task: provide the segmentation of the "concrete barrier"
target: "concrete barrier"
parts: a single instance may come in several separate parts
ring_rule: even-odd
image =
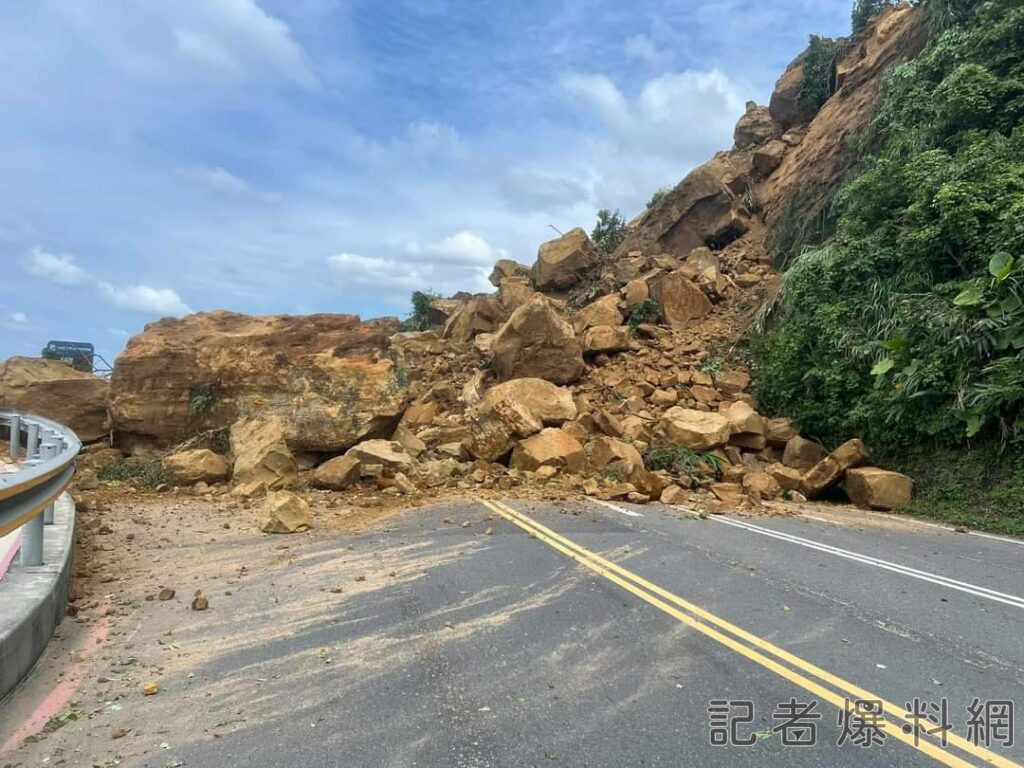
[[[43,564],[38,566],[24,566],[14,561],[0,583],[0,701],[9,695],[30,671],[44,650],[56,627],[66,613],[67,600],[73,569],[75,506],[70,494],[64,493],[54,505],[54,523],[47,526],[43,555]]]

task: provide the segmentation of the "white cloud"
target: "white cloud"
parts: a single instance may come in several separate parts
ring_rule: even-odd
[[[34,247],[28,257],[24,260],[22,265],[25,272],[34,276],[62,285],[71,286],[81,284],[88,281],[90,277],[87,272],[75,263],[75,257],[70,254],[56,254],[50,253],[38,247]]]
[[[508,258],[507,250],[493,247],[482,237],[468,230],[462,230],[437,242],[424,245],[410,243],[406,245],[406,252],[415,257],[425,256],[436,262],[446,262],[456,264],[492,266],[497,259]]]
[[[327,257],[327,263],[329,268],[346,283],[351,283],[363,286],[371,286],[412,290],[425,287],[422,274],[408,265],[394,260],[377,257],[368,257],[351,253],[340,253]]]
[[[132,285],[116,287],[107,282],[100,281],[96,284],[99,294],[105,301],[119,308],[164,316],[178,316],[191,313],[191,309],[174,290],[167,288],[154,288],[144,285]]]
[[[29,326],[29,319],[25,313],[18,311],[6,313],[0,321],[0,326],[8,330],[23,330]]]
[[[319,85],[303,47],[295,41],[287,24],[280,19],[268,13],[252,0],[206,0],[199,13],[193,13],[189,18],[190,27],[179,27],[174,30],[177,52],[184,58],[202,67],[233,77],[248,76],[268,67],[301,88],[314,89]]]
[[[215,192],[231,194],[244,194],[250,191],[249,184],[220,166],[214,167],[195,166],[179,169],[179,174],[186,179]]]
[[[560,82],[562,88],[597,111],[609,122],[619,123],[625,119],[628,106],[625,98],[610,78],[602,74],[568,73],[561,77]]]
[[[106,331],[110,335],[121,338],[125,338],[129,335],[127,331],[121,328],[115,328],[107,328]]]

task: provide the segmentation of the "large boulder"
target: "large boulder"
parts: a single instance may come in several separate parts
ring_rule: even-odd
[[[587,269],[597,263],[600,257],[599,252],[583,229],[577,227],[561,237],[542,244],[539,249],[535,270],[536,286],[539,291],[561,291],[569,288],[576,284]]]
[[[592,471],[600,473],[618,472],[622,481],[632,484],[639,492],[655,498],[659,497],[666,483],[655,474],[647,470],[641,454],[632,444],[606,436],[595,438],[587,447],[588,462]]]
[[[486,392],[479,405],[480,412],[487,412],[503,401],[510,401],[523,407],[546,426],[558,426],[577,417],[577,409],[570,391],[545,380],[536,378],[518,378],[494,386]]]
[[[646,211],[631,229],[616,251],[618,257],[631,252],[685,254],[701,246],[723,247],[749,230],[749,217],[736,193],[742,193],[746,185],[744,169],[737,167],[738,159],[730,157],[727,153],[721,153],[709,162],[693,170],[657,204]]]
[[[250,415],[279,417],[290,450],[337,453],[364,439],[391,435],[407,404],[407,376],[393,358],[388,338],[378,325],[361,323],[357,316],[324,314],[304,316],[251,316],[219,311],[154,322],[131,340],[115,364],[111,384],[110,414],[116,438],[122,445],[173,446],[198,431],[228,427],[240,417]]]
[[[477,297],[460,306],[449,318],[445,325],[443,332],[443,338],[459,342],[468,342],[479,334],[492,333],[499,329],[507,318],[507,314],[503,307],[493,298],[485,297]]]
[[[780,136],[782,132],[781,127],[775,122],[768,107],[760,106],[750,100],[746,104],[746,111],[736,124],[734,132],[735,149],[744,149],[752,146],[761,145]]]
[[[803,80],[803,65],[804,53],[791,62],[786,70],[777,81],[769,102],[769,115],[776,124],[784,130],[808,122],[814,115],[814,110],[803,105],[800,100],[800,93]]]
[[[253,488],[261,487],[267,490],[276,490],[294,485],[298,479],[298,466],[285,441],[285,429],[281,420],[275,416],[269,415],[263,418],[242,418],[230,427],[230,440],[231,452],[234,457],[233,478],[236,484]]]
[[[530,268],[511,259],[500,259],[496,263],[489,277],[490,283],[497,288],[500,287],[505,279],[516,278],[525,278],[528,280],[531,274]]]
[[[910,502],[913,484],[912,478],[900,473],[871,467],[848,468],[844,480],[844,487],[848,496],[853,503],[862,507],[884,509],[894,509]]]
[[[501,281],[499,292],[499,300],[501,304],[507,311],[512,312],[530,300],[536,293],[529,278],[506,278]]]
[[[666,411],[661,418],[660,427],[666,438],[673,444],[681,444],[697,450],[708,451],[725,445],[729,440],[732,430],[729,420],[720,413],[705,412],[676,406]]]
[[[95,441],[108,435],[107,408],[109,385],[107,380],[73,368],[65,363],[58,361],[16,356],[0,363],[0,408],[8,408],[35,414],[58,422],[72,429],[83,442]]]
[[[515,469],[535,471],[544,465],[577,473],[583,470],[585,463],[585,452],[581,443],[564,431],[556,428],[547,428],[537,434],[518,443],[513,451],[510,466]]]
[[[350,456],[339,456],[331,459],[318,466],[314,472],[313,483],[316,487],[336,491],[345,490],[360,480],[361,474],[361,463],[358,458]]]
[[[500,380],[529,377],[543,379],[558,384],[569,384],[579,379],[584,369],[581,345],[570,324],[565,321],[546,298],[538,294],[514,312],[507,322],[496,335],[492,346],[493,366]]]
[[[609,354],[629,350],[632,346],[632,334],[629,326],[595,326],[587,329],[583,335],[583,349],[586,354]]]
[[[609,294],[593,301],[578,312],[572,318],[572,323],[576,334],[582,334],[586,329],[597,326],[617,326],[621,324],[623,319],[619,306],[619,296],[615,294]]]
[[[306,531],[310,525],[311,517],[309,504],[305,500],[293,493],[286,491],[269,493],[263,504],[260,528],[262,532],[269,533],[285,534]]]
[[[806,470],[816,465],[826,454],[825,449],[818,443],[804,438],[798,435],[794,435],[785,444],[782,462],[785,466],[801,470]]]
[[[413,459],[408,455],[400,442],[382,439],[375,439],[362,442],[351,449],[344,455],[357,460],[364,465],[380,465],[390,471],[409,471],[413,465]]]
[[[165,473],[173,484],[189,485],[201,482],[212,483],[224,481],[228,478],[231,472],[231,465],[227,458],[208,449],[193,449],[180,451],[169,455],[163,459],[162,464]]]
[[[868,452],[862,441],[858,439],[851,439],[841,445],[821,460],[806,472],[802,480],[802,491],[809,498],[817,495],[838,482],[846,471],[864,462],[868,456]]]
[[[712,307],[709,299],[683,269],[664,275],[655,281],[651,287],[652,296],[661,305],[666,322],[677,327],[684,327],[696,320],[704,319],[711,311]]]

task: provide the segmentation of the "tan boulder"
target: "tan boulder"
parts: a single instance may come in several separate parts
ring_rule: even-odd
[[[400,442],[382,439],[375,439],[362,442],[350,449],[344,456],[355,458],[363,465],[380,465],[390,471],[409,471],[413,465],[413,461]]]
[[[646,469],[643,458],[637,449],[629,443],[609,437],[604,436],[594,439],[587,447],[588,461],[592,471],[597,472],[617,470],[623,480],[633,485],[635,489],[651,497],[659,496],[666,483],[660,478]]]
[[[772,117],[768,107],[758,105],[752,101],[748,101],[746,105],[746,111],[736,124],[734,132],[734,145],[736,149],[743,149],[753,146],[763,144],[780,136],[782,132],[781,128]]]
[[[313,478],[313,485],[319,488],[338,491],[347,489],[361,479],[361,464],[358,458],[351,456],[338,456],[327,461],[316,468]]]
[[[591,415],[593,423],[597,430],[610,437],[622,437],[624,433],[623,425],[617,417],[603,409],[595,409]]]
[[[208,449],[192,449],[177,452],[165,457],[162,462],[163,470],[174,484],[191,485],[199,482],[212,483],[225,481],[231,473],[231,465],[225,457]]]
[[[743,401],[736,401],[722,407],[720,412],[728,421],[735,435],[745,433],[763,436],[765,432],[765,424],[763,418],[747,403]]]
[[[883,509],[894,509],[909,503],[911,499],[913,483],[912,479],[904,474],[872,467],[848,468],[844,481],[845,491],[852,502],[860,507]]]
[[[656,389],[650,396],[650,401],[654,406],[665,407],[675,405],[678,400],[678,391],[675,389],[667,389]]]
[[[630,329],[626,326],[609,326],[603,325],[588,328],[583,335],[583,349],[586,354],[610,354],[624,351],[632,348],[632,337]]]
[[[0,408],[8,408],[48,418],[72,429],[82,442],[90,442],[108,436],[107,405],[110,386],[107,380],[86,372],[80,371],[60,361],[16,356],[0,363]]]
[[[647,281],[642,279],[633,279],[628,281],[623,290],[623,297],[628,307],[632,307],[641,303],[649,298],[650,294],[649,286]]]
[[[410,428],[432,425],[440,410],[439,405],[436,401],[429,401],[419,400],[410,404],[404,413],[401,419],[400,424]]]
[[[660,428],[671,443],[685,445],[697,450],[708,451],[721,446],[728,442],[732,431],[729,421],[719,413],[705,412],[676,406],[665,412],[660,422]]]
[[[619,326],[622,322],[622,314],[619,309],[619,297],[615,294],[609,294],[598,299],[587,305],[571,318],[575,333],[581,334],[589,328],[597,326]]]
[[[769,112],[774,121],[784,130],[806,122],[813,116],[813,111],[802,105],[800,99],[800,93],[803,81],[803,54],[793,61],[776,83],[774,90],[770,99]]]
[[[558,384],[569,384],[579,379],[584,369],[581,345],[572,328],[543,296],[537,295],[514,312],[507,322],[498,332],[492,345],[493,365],[499,379],[505,381],[517,378],[539,378]]]
[[[236,484],[254,487],[262,487],[268,490],[276,490],[294,485],[298,479],[298,466],[285,441],[285,428],[280,419],[271,414],[261,418],[244,418],[237,421],[230,427],[230,440],[231,452],[234,458],[233,479]]]
[[[523,278],[507,278],[502,280],[499,290],[499,300],[502,306],[510,313],[529,301],[536,293],[529,279]]]
[[[443,338],[458,342],[468,342],[479,334],[491,334],[498,330],[508,317],[505,310],[495,299],[488,297],[471,299],[461,306],[447,321],[442,334]]]
[[[866,460],[868,453],[862,441],[858,439],[851,439],[826,456],[811,468],[805,472],[801,484],[801,491],[809,498],[814,497],[838,482],[847,470]]]
[[[725,508],[735,508],[739,507],[747,500],[740,484],[722,482],[712,484],[709,489],[712,493],[722,504]]]
[[[661,277],[651,287],[652,297],[660,303],[666,323],[678,327],[684,327],[707,316],[712,308],[711,302],[702,290],[681,269]]]
[[[511,452],[516,442],[516,436],[511,426],[495,410],[470,416],[469,435],[462,444],[469,456],[475,459],[491,463],[503,461]]]
[[[577,417],[577,409],[570,391],[543,379],[535,378],[518,378],[494,386],[486,392],[478,407],[481,412],[492,410],[496,404],[503,400],[508,400],[521,405],[538,419],[546,426],[558,426]]]
[[[786,445],[788,441],[798,434],[787,418],[773,418],[765,420],[765,435],[770,445],[782,447]]]
[[[719,390],[727,395],[735,396],[743,392],[749,386],[750,380],[749,374],[744,371],[737,370],[717,372],[714,377],[714,384]]]
[[[790,491],[799,491],[802,484],[803,473],[801,470],[787,466],[781,463],[771,463],[764,469],[778,484],[783,490]]]
[[[496,263],[489,277],[490,283],[496,287],[500,287],[503,280],[507,279],[524,278],[528,280],[531,273],[530,267],[527,266],[510,259],[500,259]]]
[[[255,316],[219,311],[150,323],[142,333],[132,337],[115,364],[111,382],[110,414],[119,445],[146,443],[158,448],[174,445],[202,430],[224,428],[246,415],[277,417],[283,426],[285,440],[291,451],[337,453],[364,439],[391,435],[408,402],[408,379],[393,358],[389,338],[379,324],[361,322],[355,315]]]
[[[755,494],[758,498],[766,500],[774,499],[780,492],[780,485],[772,475],[764,471],[747,472],[743,477],[742,482],[742,488],[748,494]]]
[[[662,491],[660,498],[661,503],[668,505],[676,505],[685,503],[688,499],[690,492],[677,485],[670,485]]]
[[[513,452],[509,467],[534,472],[542,466],[550,466],[566,470],[573,473],[581,473],[585,464],[585,455],[583,446],[574,438],[558,428],[547,428],[537,434],[518,443]]]
[[[539,291],[560,291],[571,287],[579,281],[585,271],[599,261],[600,255],[583,228],[575,228],[564,235],[541,245],[539,251],[535,268],[536,286]]]
[[[268,494],[261,510],[262,515],[260,529],[265,533],[285,534],[304,531],[309,528],[311,519],[310,508],[307,502],[295,494],[288,491],[277,491]]]
[[[786,441],[782,463],[786,466],[802,470],[809,469],[819,462],[825,456],[826,452],[820,444],[797,435]]]
[[[393,440],[401,444],[406,453],[412,458],[416,459],[427,450],[426,443],[419,438],[406,426],[400,425],[395,431],[392,437]]]
[[[787,145],[783,142],[779,140],[774,140],[753,152],[752,161],[755,170],[764,176],[768,176],[781,164],[787,150]]]

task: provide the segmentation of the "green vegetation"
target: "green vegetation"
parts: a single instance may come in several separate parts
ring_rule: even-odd
[[[167,478],[162,466],[161,459],[157,457],[151,458],[130,457],[105,464],[97,469],[97,478],[102,482],[112,484],[124,484],[144,489],[153,489],[167,482]]]
[[[718,358],[708,358],[699,365],[699,371],[711,376],[715,376],[721,373],[724,367],[724,363],[722,359]]]
[[[221,385],[219,380],[202,384],[190,384],[189,389],[189,404],[190,412],[193,416],[201,418],[209,414],[221,397]]]
[[[652,195],[646,206],[648,209],[652,208],[658,204],[672,189],[671,187],[662,187],[655,191]]]
[[[1019,453],[1024,436],[1024,45],[1024,9],[1012,0],[978,2],[970,14],[945,13],[945,7],[962,3],[928,3],[949,26],[936,32],[923,55],[889,72],[876,125],[878,154],[866,159],[863,173],[844,188],[835,199],[836,233],[827,243],[796,256],[765,328],[752,342],[759,365],[756,394],[765,409],[794,415],[802,432],[833,443],[856,434],[889,457],[907,456],[912,448],[936,453],[936,482],[922,481],[914,508],[953,518],[982,508],[1020,515],[1020,504],[1007,506],[1004,493],[961,466],[975,461],[991,463],[1001,450]],[[1007,458],[1001,488],[1021,490],[1020,468]]]
[[[816,113],[832,93],[834,89],[834,71],[836,55],[839,49],[839,40],[811,34],[808,47],[803,54],[803,74],[798,99],[801,106],[811,115]]]
[[[615,251],[626,235],[626,222],[617,208],[614,212],[607,209],[600,209],[597,214],[598,219],[591,233],[591,239],[600,250],[609,254]]]
[[[722,462],[717,455],[696,450],[684,445],[655,447],[651,449],[645,459],[646,466],[653,471],[665,470],[678,478],[689,478],[691,487],[697,487],[700,479],[709,469],[716,478],[720,479]]]
[[[660,322],[663,315],[663,311],[661,305],[654,299],[648,298],[641,302],[632,306],[630,312],[628,319],[628,325],[631,331],[635,333],[640,325],[647,324],[655,324]]]
[[[897,4],[897,0],[855,0],[851,16],[851,25],[853,33],[856,34],[863,30],[867,25],[870,19],[886,8]]]
[[[441,298],[439,294],[429,291],[414,291],[411,295],[412,314],[400,323],[400,330],[405,332],[426,330],[429,326],[428,313],[431,303]]]

